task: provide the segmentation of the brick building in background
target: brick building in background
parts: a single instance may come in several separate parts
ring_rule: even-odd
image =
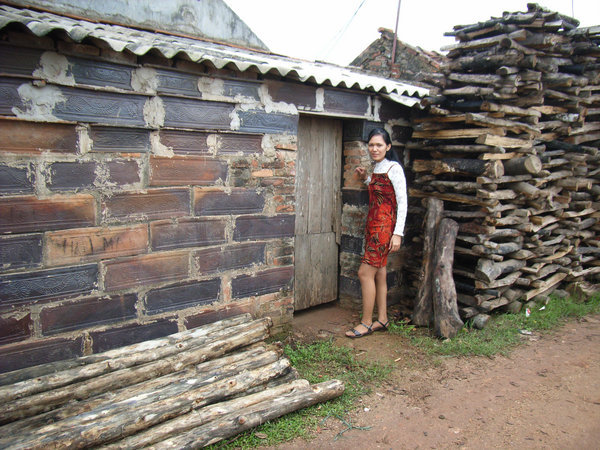
[[[392,56],[394,40],[394,31],[384,28],[379,28],[380,37],[372,43],[358,56],[351,62],[352,66],[358,67],[381,76],[413,82],[425,86],[435,85],[437,80],[442,79],[441,65],[445,57],[441,54],[424,50],[419,47],[414,47],[397,39],[396,43],[394,63],[392,65]]]
[[[360,290],[356,276],[361,250],[367,194],[353,174],[356,165],[368,163],[365,139],[372,126],[385,125],[400,142],[409,110],[427,90],[346,68],[277,56],[264,51],[190,37],[149,31],[138,28],[86,21],[64,15],[3,5],[0,15],[0,372],[96,352],[173,333],[246,311],[256,316],[271,316],[279,326],[291,320],[293,311],[338,298],[348,305],[360,304]],[[403,253],[390,258],[390,295],[398,295]]]

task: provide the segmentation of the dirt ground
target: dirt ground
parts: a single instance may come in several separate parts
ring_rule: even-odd
[[[385,382],[367,397],[362,398],[358,408],[350,413],[349,424],[353,427],[371,427],[368,431],[354,428],[339,434],[348,427],[336,418],[329,418],[313,441],[298,440],[276,447],[280,449],[315,449],[380,448],[390,449],[459,448],[467,449],[504,448],[600,449],[600,315],[570,322],[554,332],[523,337],[526,342],[507,357],[434,358],[425,356],[407,345],[403,338],[386,333],[376,333],[360,339],[352,340],[343,337],[343,333],[357,320],[357,316],[334,305],[326,305],[295,316],[293,330],[295,339],[304,340],[334,337],[338,343],[349,346],[361,357],[392,361],[397,367]]]

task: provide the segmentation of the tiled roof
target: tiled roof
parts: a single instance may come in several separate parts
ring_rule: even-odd
[[[0,5],[0,30],[17,22],[38,36],[44,36],[55,30],[64,31],[74,42],[82,42],[90,38],[100,40],[114,50],[120,52],[127,50],[137,55],[143,55],[152,50],[159,52],[166,58],[182,57],[198,63],[209,62],[217,68],[233,67],[242,72],[250,69],[265,74],[270,72],[301,81],[337,87],[354,88],[388,94],[396,101],[411,106],[419,100],[414,99],[429,94],[427,89],[398,81],[371,75],[354,69],[327,63],[307,61],[265,52],[230,46],[208,41],[140,30],[117,25],[106,24],[71,18],[50,13],[16,8],[6,5]]]

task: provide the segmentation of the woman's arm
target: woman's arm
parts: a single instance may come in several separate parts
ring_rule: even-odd
[[[407,198],[406,181],[403,169],[399,164],[393,164],[392,168],[389,171],[388,175],[394,189],[397,203],[397,218],[395,227],[393,233],[395,235],[403,236],[407,212]]]

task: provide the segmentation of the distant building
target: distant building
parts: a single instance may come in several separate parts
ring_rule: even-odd
[[[362,53],[351,62],[351,66],[356,66],[379,75],[392,78],[427,84],[434,84],[437,79],[442,77],[440,69],[444,56],[436,52],[431,52],[407,44],[397,39],[394,62],[392,66],[392,56],[394,37],[394,32],[388,29],[380,28],[381,36],[367,47]]]

